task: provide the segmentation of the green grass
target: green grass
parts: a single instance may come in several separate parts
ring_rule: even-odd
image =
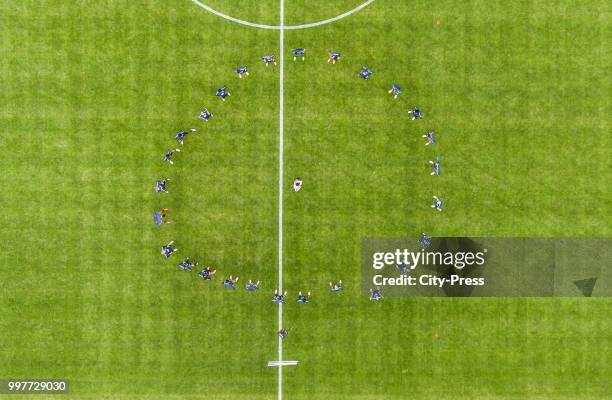
[[[610,137],[610,5],[603,1],[537,1],[398,2],[379,0],[357,14],[328,26],[285,33],[286,47],[307,47],[307,61],[285,64],[285,133],[284,282],[292,300],[283,310],[290,333],[283,350],[286,358],[300,360],[300,366],[283,369],[286,399],[609,399],[612,351],[610,298],[498,299],[395,298],[375,305],[359,296],[361,237],[412,236],[424,231],[436,236],[612,236],[612,141]],[[276,307],[268,301],[277,279],[278,71],[260,62],[263,53],[278,52],[278,33],[236,25],[212,15],[188,1],[12,1],[0,1],[0,129],[3,217],[0,260],[0,378],[68,378],[72,399],[276,399],[276,371],[264,365],[276,357]],[[357,5],[359,1],[313,2],[286,0],[287,23],[295,24],[333,17]],[[211,1],[206,3],[242,19],[276,25],[279,2]],[[158,253],[160,244],[175,239],[181,257],[189,255],[219,270],[216,283],[205,283],[176,269],[178,257],[166,262]],[[231,293],[217,284],[227,274],[263,280],[260,293]],[[160,162],[177,129],[199,127],[171,166]],[[439,179],[430,177],[427,163],[436,153],[419,137],[428,129],[437,129],[443,172]],[[169,206],[172,224],[156,230],[151,222],[151,211]],[[292,303],[296,290],[313,290],[313,303],[302,308]],[[338,296],[327,295],[326,282],[342,278],[348,288]],[[172,177],[167,196],[152,193],[156,178]],[[437,214],[428,207],[434,193],[446,198],[446,211]],[[216,88],[227,83],[233,96],[224,104],[212,96]],[[405,111],[414,104],[422,107],[426,119],[412,123]],[[248,62],[252,76],[239,82],[231,68]],[[394,80],[407,91],[395,102],[385,92]],[[206,105],[216,116],[207,126],[193,118]],[[333,67],[325,62],[327,49],[341,51],[344,59]],[[304,178],[304,190],[296,196],[288,190],[295,175]],[[363,64],[376,73],[368,83],[354,77]]]

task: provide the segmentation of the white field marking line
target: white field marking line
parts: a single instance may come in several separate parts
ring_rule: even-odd
[[[198,0],[190,0],[195,4],[211,13],[223,18],[239,24],[261,29],[284,30],[291,30],[311,28],[323,25],[337,21],[363,9],[372,3],[377,0],[369,0],[351,10],[332,18],[316,22],[298,25],[292,25],[284,26],[282,21],[280,25],[271,25],[254,23],[233,17],[218,11],[203,3]]]
[[[284,159],[283,150],[284,126],[284,0],[280,0],[280,7],[279,60],[280,65],[279,74],[279,151],[278,212],[278,290],[282,294],[283,286],[283,185],[283,163]],[[283,355],[282,342],[283,338],[279,335],[278,340],[278,356],[277,360],[281,363],[278,367],[278,400],[282,400],[282,381]],[[278,302],[278,331],[283,328],[282,302]]]

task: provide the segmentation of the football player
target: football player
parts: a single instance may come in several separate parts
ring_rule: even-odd
[[[166,185],[170,178],[168,178],[161,180],[157,180],[155,190],[157,193],[162,192],[166,193],[170,192],[166,189]]]
[[[383,297],[379,288],[375,288],[377,289],[370,289],[370,300],[379,300],[383,299]]]
[[[309,298],[311,294],[309,291],[305,296],[301,291],[298,294],[297,301],[298,303],[303,304],[309,303]]]
[[[212,276],[216,273],[216,270],[212,270],[208,267],[205,267],[203,270],[198,273],[198,277],[199,276],[205,280],[212,280]]]
[[[341,280],[339,280],[338,283],[333,284],[332,282],[329,283],[331,292],[338,292],[343,290],[343,285]]]
[[[277,63],[274,55],[264,55],[262,58],[266,66],[266,67],[271,63],[273,63],[276,67]]]
[[[418,107],[414,107],[413,109],[408,111],[408,113],[412,115],[412,120],[422,119],[423,117],[423,116],[419,108]]]
[[[293,54],[293,61],[296,61],[298,56],[301,56],[303,62],[305,58],[305,49],[303,48],[294,48],[296,49],[291,49],[291,53]]]
[[[204,110],[200,112],[198,118],[208,122],[211,117],[213,117],[213,114],[206,108],[204,108]]]
[[[393,83],[391,88],[388,92],[389,94],[393,94],[394,95],[394,99],[398,99],[397,98],[401,93],[403,93],[403,89],[398,85],[395,83]]]
[[[164,257],[168,258],[169,257],[174,253],[178,251],[179,250],[172,245],[174,245],[174,241],[172,241],[167,244],[167,245],[161,247],[161,253]]]
[[[433,195],[434,200],[434,204],[430,206],[438,211],[442,211],[443,206],[443,202],[442,199],[437,196]]]
[[[222,283],[225,287],[229,288],[234,289],[236,288],[236,283],[238,282],[239,278],[237,277],[233,277],[231,275]]]
[[[196,132],[196,129],[193,129],[193,128],[188,131],[184,131],[182,130],[177,133],[175,137],[175,138],[182,146],[184,143],[184,139],[188,133],[193,132]]]
[[[328,58],[327,62],[333,64],[334,64],[339,60],[341,56],[340,53],[330,51],[329,53],[328,51]]]
[[[302,186],[302,179],[301,181],[300,177],[296,177],[293,183],[293,189],[295,192],[299,192],[301,190]]]
[[[237,67],[234,69],[237,74],[238,74],[239,78],[242,78],[244,74],[245,75],[248,76],[249,74],[246,64],[245,66],[241,66]]]
[[[430,160],[429,163],[433,167],[433,171],[429,174],[439,176],[440,174],[440,158],[438,155],[435,160]]]
[[[284,300],[287,294],[287,292],[281,293],[277,290],[276,289],[272,298],[272,302],[285,304],[285,300]]]
[[[251,291],[249,292],[256,291],[259,287],[260,281],[258,281],[255,283],[254,283],[250,280],[249,280],[245,287],[247,291]]]
[[[225,86],[216,90],[215,96],[221,98],[224,102],[226,97],[230,96],[230,93],[228,92],[226,87]]]
[[[360,71],[359,76],[365,80],[368,80],[369,78],[373,73],[368,67],[362,66],[361,73]]]
[[[424,233],[422,233],[419,239],[419,243],[422,247],[424,249],[430,246],[431,242],[431,237],[430,237]]]
[[[164,161],[169,163],[173,165],[173,161],[171,159],[175,151],[176,152],[180,152],[180,149],[168,149],[164,157]]]
[[[428,141],[424,144],[426,145],[429,145],[436,144],[435,132],[434,131],[430,131],[432,132],[427,133],[421,137],[428,139],[426,140]]]
[[[178,264],[180,270],[185,270],[183,271],[191,272],[194,266],[198,267],[198,263],[195,264],[195,265],[191,262],[189,257],[187,257],[184,261]]]

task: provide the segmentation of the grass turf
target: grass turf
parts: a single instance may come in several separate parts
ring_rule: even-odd
[[[377,305],[359,297],[359,242],[363,236],[454,235],[527,236],[608,236],[612,233],[609,118],[610,12],[606,2],[465,2],[413,2],[403,5],[380,0],[359,13],[332,25],[285,34],[286,47],[307,47],[307,61],[285,64],[285,285],[292,299],[297,290],[313,290],[313,302],[305,307],[288,304],[283,315],[291,334],[285,344],[285,357],[300,360],[300,367],[285,369],[284,390],[287,398],[304,399],[512,399],[607,398],[611,393],[610,299],[391,299]],[[98,2],[7,1],[0,3],[2,108],[0,112],[4,221],[0,234],[4,249],[1,255],[0,377],[71,379],[73,398],[138,398],[275,399],[277,372],[264,364],[276,356],[276,307],[268,302],[277,274],[278,74],[260,62],[261,54],[278,51],[278,32],[252,29],[218,19],[186,0],[157,3],[138,0]],[[288,25],[332,17],[359,3],[351,0],[328,4],[285,1]],[[207,284],[175,268],[179,258],[162,260],[157,248],[170,239],[176,240],[180,258],[189,255],[219,269],[216,283]],[[278,2],[217,2],[207,3],[241,19],[276,24]],[[229,273],[262,280],[262,291],[251,295],[226,291],[217,281]],[[170,167],[160,162],[177,129],[198,127]],[[443,176],[430,178],[427,161],[437,154],[420,137],[427,129],[437,129]],[[152,210],[169,206],[172,224],[156,230],[151,222]],[[337,297],[326,294],[326,282],[342,278],[348,289]],[[394,79],[407,90],[396,102],[384,92]],[[446,198],[446,211],[437,214],[428,207],[433,193]],[[216,87],[228,84],[233,96],[224,104],[212,97]],[[154,180],[171,176],[168,195],[153,194]],[[412,105],[421,105],[425,120],[410,122],[405,111]],[[207,126],[193,118],[206,105],[216,115]],[[239,81],[230,69],[246,62],[252,76]],[[326,50],[342,51],[343,59],[335,67],[326,64]],[[288,192],[295,175],[304,178],[304,190],[296,196]],[[376,73],[367,83],[355,77],[362,64]]]

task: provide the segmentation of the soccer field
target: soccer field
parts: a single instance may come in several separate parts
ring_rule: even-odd
[[[283,398],[289,400],[429,400],[610,399],[612,395],[612,301],[607,297],[573,298],[387,298],[377,303],[361,295],[361,242],[366,237],[460,236],[608,238],[612,236],[612,180],[610,3],[603,0],[409,1],[377,0],[345,18],[313,28],[283,30],[284,66],[263,65],[263,54],[280,55],[280,30],[245,26],[216,16],[189,0],[112,0],[102,1],[0,0],[0,129],[3,220],[0,229],[0,379],[69,379],[71,399],[174,399],[264,400]],[[284,0],[284,25],[298,25],[329,19],[361,5],[363,0]],[[222,13],[259,24],[280,25],[279,0],[199,0]],[[269,301],[278,284],[281,264],[283,289],[290,293],[281,315],[289,336],[282,340],[283,360],[299,360],[297,367],[268,368],[266,362],[279,359],[279,306]],[[177,264],[188,256],[218,270],[212,283],[178,269]],[[156,228],[150,217],[164,206],[172,223]],[[158,249],[173,239],[180,252],[165,260]],[[240,276],[239,288],[231,291],[219,284],[230,275]],[[428,161],[441,156],[443,173],[432,177]],[[168,177],[168,193],[154,193],[155,180]],[[180,146],[174,139],[176,131],[197,128]],[[242,286],[249,279],[262,281],[259,291],[247,293]],[[297,291],[312,292],[310,304],[296,305]],[[445,198],[443,213],[431,209],[433,194]],[[181,149],[170,165],[161,161],[169,147]],[[387,93],[393,81],[406,89],[397,99]],[[435,129],[437,146],[425,146],[423,134]],[[232,68],[247,64],[251,75],[240,80]],[[406,112],[418,105],[425,118],[413,122]],[[289,49],[305,47],[306,59],[294,61]],[[224,103],[213,94],[224,85],[232,94]],[[208,123],[196,117],[205,106],[215,115]],[[5,395],[17,399],[55,398],[59,395]],[[344,282],[342,293],[329,293],[329,281]],[[367,81],[356,76],[363,65],[375,72]],[[327,62],[328,50],[343,54],[335,66]],[[303,178],[303,189],[295,194],[291,186],[296,176]],[[280,144],[281,90],[283,139]]]

